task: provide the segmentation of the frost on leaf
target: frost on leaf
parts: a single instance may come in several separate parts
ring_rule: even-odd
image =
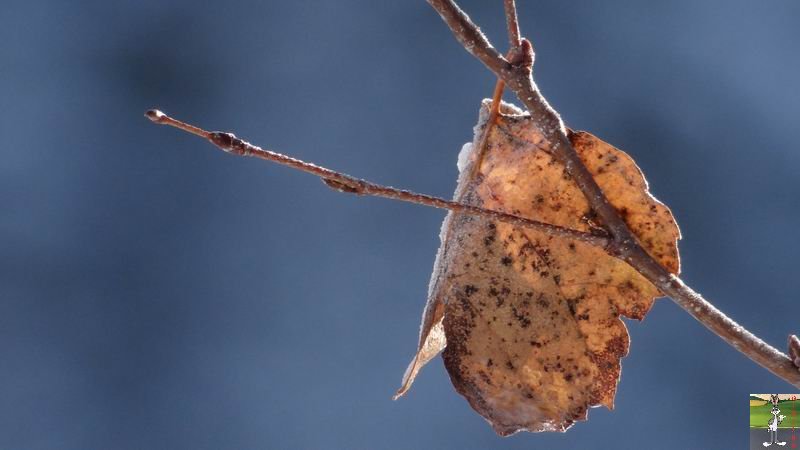
[[[590,407],[602,405],[612,410],[620,371],[620,359],[628,353],[629,337],[620,316],[642,320],[660,292],[630,266],[591,245],[469,215],[451,213],[445,219],[441,233],[442,243],[436,258],[421,328],[418,352],[405,374],[398,396],[406,392],[420,368],[442,350],[444,363],[455,388],[502,436],[521,431],[564,431],[577,420],[585,420]],[[488,113],[484,103],[473,144],[462,151],[456,200],[587,232],[599,225],[582,193],[550,152],[550,145],[527,117],[511,105],[503,105],[501,116],[491,130],[479,167],[474,169],[478,144]],[[570,132],[570,139],[589,171],[644,247],[659,262],[675,274],[680,270],[677,243],[680,233],[669,209],[649,194],[647,184],[635,162],[626,154],[586,132]]]

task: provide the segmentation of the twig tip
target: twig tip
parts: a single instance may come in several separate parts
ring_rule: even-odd
[[[161,123],[166,116],[163,112],[157,109],[150,109],[145,112],[145,117],[146,117],[150,120],[155,123]]]
[[[167,125],[207,139],[211,139],[211,133],[198,127],[173,118],[157,109],[150,109],[145,112],[145,116],[154,123],[158,124]]]

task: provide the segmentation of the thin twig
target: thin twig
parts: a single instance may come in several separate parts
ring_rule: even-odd
[[[518,18],[515,0],[504,0],[504,7],[507,25],[510,46],[512,49],[520,46],[520,31],[518,23]]]
[[[230,133],[220,132],[210,132],[170,117],[158,110],[149,110],[144,115],[155,123],[171,126],[204,138],[225,152],[243,156],[250,156],[278,163],[320,177],[326,185],[341,192],[362,195],[376,196],[448,210],[461,213],[479,216],[543,232],[549,235],[572,239],[603,248],[610,242],[606,235],[585,232],[541,222],[522,217],[432,196],[382,185],[354,177],[279,153],[263,149],[242,140]]]
[[[512,89],[529,111],[534,122],[549,143],[553,152],[579,187],[613,239],[608,248],[611,254],[627,262],[692,316],[735,348],[754,361],[796,387],[800,387],[800,372],[790,358],[752,334],[720,311],[654,260],[641,246],[622,218],[609,202],[567,138],[565,128],[560,117],[550,106],[539,91],[532,78],[531,66],[533,61],[532,48],[528,42],[528,48],[531,53],[522,63],[512,64],[498,53],[479,29],[453,0],[426,0],[440,15],[461,45],[501,79]],[[523,48],[527,40],[522,40]]]

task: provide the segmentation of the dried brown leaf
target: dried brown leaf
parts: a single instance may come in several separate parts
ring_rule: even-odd
[[[628,353],[629,337],[621,316],[642,320],[660,292],[627,264],[590,245],[473,216],[450,213],[445,220],[421,328],[418,353],[407,370],[398,397],[407,391],[421,367],[443,349],[443,359],[455,387],[501,436],[521,431],[564,431],[576,421],[586,419],[587,409],[601,404],[612,410],[620,371],[620,359]],[[488,113],[483,107],[474,144],[465,146],[459,158],[461,172],[455,198],[469,203],[587,232],[598,226],[586,199],[549,150],[549,146],[528,117],[512,106],[504,104],[496,125],[491,128],[480,167],[473,171],[477,145]],[[669,209],[649,194],[646,181],[630,156],[585,132],[569,133],[574,147],[608,198],[649,253],[674,274],[680,269],[677,245],[680,233]]]

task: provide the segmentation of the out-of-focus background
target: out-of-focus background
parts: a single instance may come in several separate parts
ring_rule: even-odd
[[[503,440],[455,393],[439,360],[427,367],[406,399],[390,401],[414,349],[443,211],[332,192],[312,177],[266,163],[226,155],[194,137],[150,124],[141,114],[152,106],[209,128],[232,130],[249,141],[380,182],[449,197],[455,185],[457,152],[471,137],[480,99],[491,95],[494,77],[461,48],[425,1],[161,1],[77,2],[5,0],[0,5],[0,162],[0,449],[218,449],[305,448],[326,449],[739,448],[748,438],[748,393],[793,392],[791,387],[739,355],[668,300],[660,300],[643,323],[630,323],[631,353],[625,360],[614,413],[599,408],[565,434],[519,434]],[[672,208],[685,235],[681,245],[685,280],[758,335],[783,349],[787,334],[798,330],[800,192],[798,188],[800,97],[800,3],[793,0],[552,2],[519,2],[522,29],[537,48],[535,76],[544,93],[572,128],[588,130],[632,154],[646,173],[654,193]],[[501,49],[506,50],[501,1],[466,0],[461,3]]]

